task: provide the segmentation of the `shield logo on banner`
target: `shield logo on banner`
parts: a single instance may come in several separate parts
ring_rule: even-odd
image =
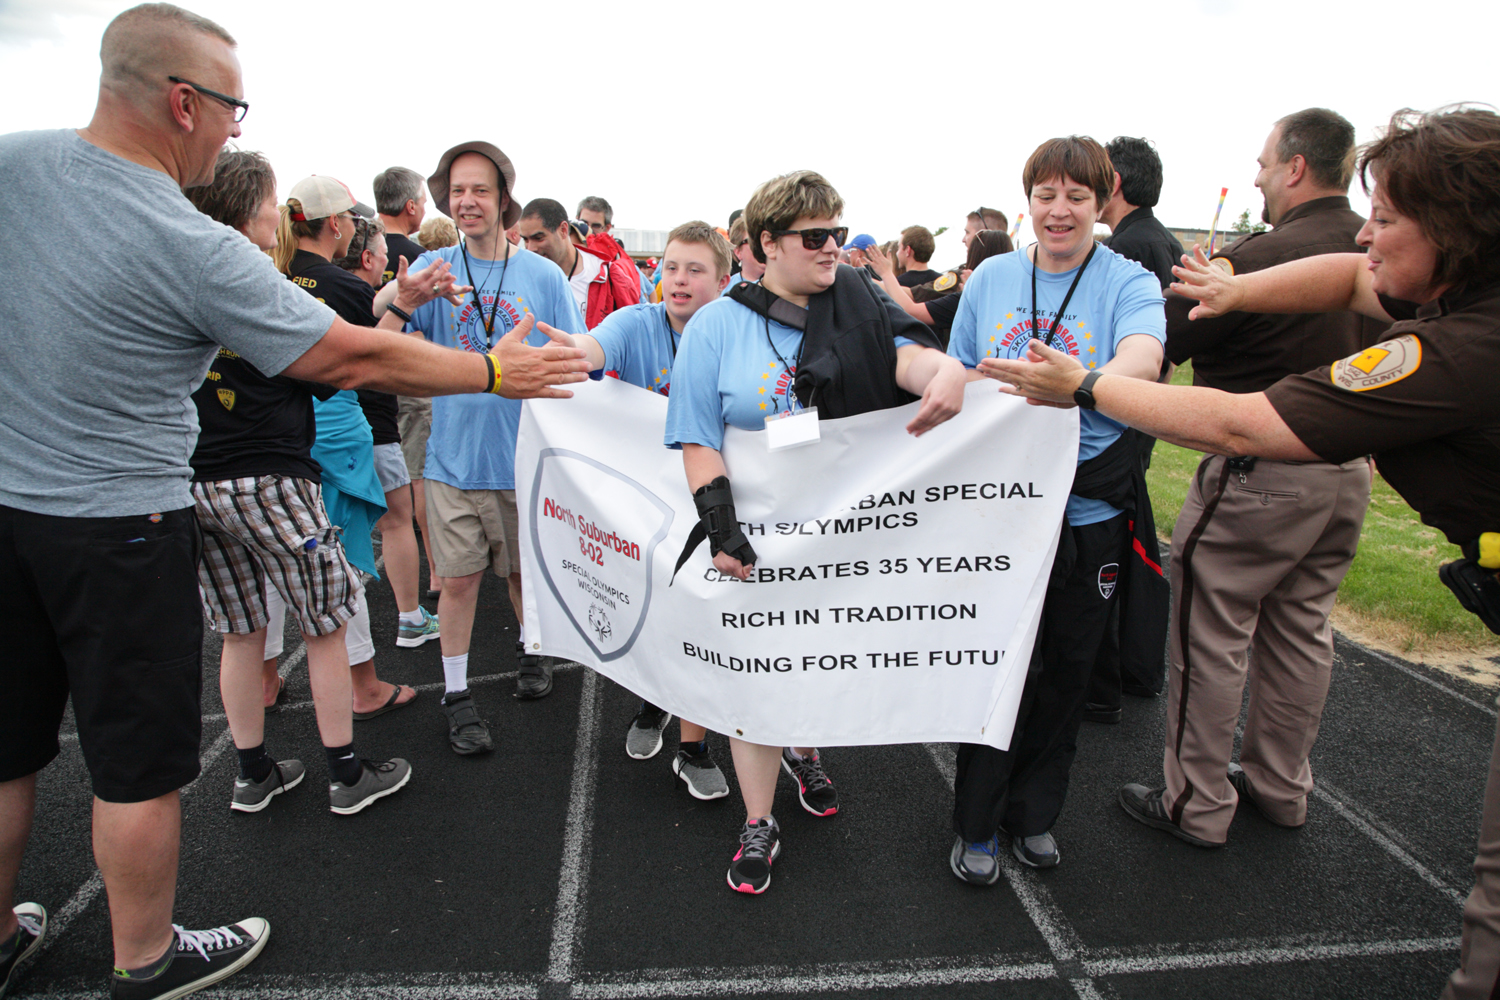
[[[232,410],[235,404],[236,394],[234,390],[220,388],[217,391],[217,397],[226,410]]]
[[[529,530],[538,571],[577,633],[601,661],[613,660],[627,653],[640,634],[650,606],[653,585],[652,568],[656,548],[666,537],[675,517],[672,507],[636,480],[588,456],[566,449],[550,448],[540,451],[530,499]]]
[[[1113,593],[1117,584],[1120,568],[1118,563],[1110,563],[1101,567],[1098,574],[1098,586],[1101,596],[1107,600]]]

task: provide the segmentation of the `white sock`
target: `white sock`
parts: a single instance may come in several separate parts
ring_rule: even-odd
[[[424,616],[419,605],[418,609],[408,612],[399,612],[400,623],[405,625],[420,626],[424,623]]]
[[[446,692],[454,693],[466,690],[468,686],[467,677],[469,653],[465,653],[454,656],[442,656],[442,664],[445,677]]]
[[[798,753],[794,747],[787,747],[786,752],[793,760],[800,761],[804,759],[803,755]]]

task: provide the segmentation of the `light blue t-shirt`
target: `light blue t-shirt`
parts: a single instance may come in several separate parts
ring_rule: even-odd
[[[1055,314],[1078,272],[1076,268],[1062,273],[1036,271],[1038,338],[1080,360],[1090,370],[1101,368],[1114,357],[1116,346],[1127,336],[1145,334],[1165,343],[1164,304],[1158,280],[1140,265],[1099,245],[1061,319]],[[1000,255],[983,261],[966,282],[952,329],[947,352],[972,370],[985,357],[1022,358],[1032,337],[1030,292],[1033,267],[1027,252]],[[1124,426],[1094,411],[1080,411],[1079,463],[1097,456],[1118,438]],[[1103,502],[1070,496],[1065,513],[1073,526],[1096,523],[1113,517],[1121,511]]]
[[[604,374],[633,385],[669,395],[672,370],[681,336],[669,326],[665,303],[647,304],[641,303],[611,312],[590,334],[599,344],[605,356]]]
[[[427,339],[442,346],[481,354],[522,321],[526,312],[561,331],[576,334],[587,332],[566,276],[553,262],[523,249],[511,248],[509,263],[476,259],[471,255],[466,269],[461,244],[422,254],[408,269],[415,272],[439,260],[447,260],[461,285],[475,285],[487,319],[494,308],[493,341],[487,333],[473,292],[458,307],[443,299],[436,299],[416,309],[407,330],[420,330]],[[462,489],[515,489],[514,460],[521,403],[491,393],[434,396],[431,434],[427,444],[424,477]],[[551,342],[545,334],[533,329],[526,342],[538,347]]]
[[[802,409],[792,388],[803,340],[803,333],[762,316],[740,303],[722,297],[701,307],[686,326],[673,370],[674,390],[669,400],[665,434],[665,445],[698,444],[721,450],[725,424],[752,431],[763,430],[765,416]],[[893,339],[898,348],[915,342],[899,336]]]

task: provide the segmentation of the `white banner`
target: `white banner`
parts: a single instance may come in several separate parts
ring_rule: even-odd
[[[993,382],[972,383],[961,415],[916,439],[903,430],[919,404],[821,423],[819,443],[771,453],[762,434],[728,428],[723,450],[740,522],[759,559],[749,583],[719,577],[705,540],[673,578],[673,569],[698,518],[678,452],[662,447],[667,398],[608,378],[575,386],[573,400],[529,400],[523,408],[516,465],[524,589],[525,641],[529,649],[582,662],[660,707],[714,730],[759,744],[824,746],[961,741],[1008,747],[1076,459],[1077,411],[1032,406],[998,393]]]

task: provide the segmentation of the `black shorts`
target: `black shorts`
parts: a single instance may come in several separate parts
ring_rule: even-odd
[[[0,781],[14,780],[40,770],[59,754],[58,729],[71,693],[81,748],[97,798],[123,803],[150,800],[182,787],[199,774],[202,616],[196,576],[201,544],[193,508],[127,517],[73,518],[36,514],[0,505],[0,602],[15,622],[0,669]]]

